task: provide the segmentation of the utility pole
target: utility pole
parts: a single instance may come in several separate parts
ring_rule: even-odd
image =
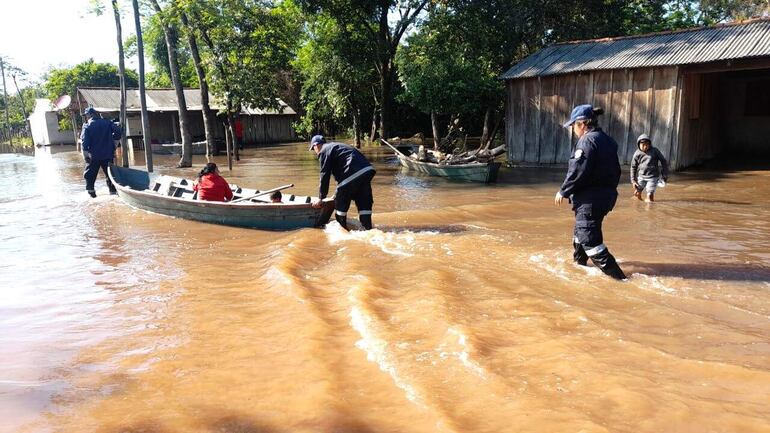
[[[9,117],[8,97],[6,89],[6,85],[4,69],[4,65],[2,57],[0,57],[0,73],[2,76],[3,89],[5,110],[5,114],[6,126],[8,130],[8,138],[9,144],[13,145],[11,127]]]

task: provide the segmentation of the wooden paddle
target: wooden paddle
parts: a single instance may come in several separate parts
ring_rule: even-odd
[[[380,142],[381,141],[391,148],[397,155],[403,155],[400,151],[389,143],[384,139],[380,138]]]
[[[288,184],[268,190],[260,192],[254,195],[237,199],[230,202],[231,203],[235,203],[253,199],[258,197],[278,191],[286,189],[294,186],[294,184]]]

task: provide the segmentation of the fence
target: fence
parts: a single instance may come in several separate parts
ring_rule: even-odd
[[[15,145],[25,145],[32,146],[32,137],[30,131],[26,127],[22,127],[18,128],[11,127],[10,132],[7,128],[3,127],[0,131],[0,144],[11,144],[11,142]]]

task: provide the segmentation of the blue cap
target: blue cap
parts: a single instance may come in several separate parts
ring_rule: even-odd
[[[326,143],[326,141],[322,135],[316,135],[311,138],[309,149],[310,150],[312,150],[313,146],[317,144],[322,144]]]
[[[96,115],[97,113],[97,112],[93,107],[89,107],[84,110],[83,115],[92,116]]]
[[[589,119],[594,117],[593,109],[592,105],[588,104],[579,105],[574,108],[571,113],[570,120],[563,125],[565,128],[573,125],[577,121]]]

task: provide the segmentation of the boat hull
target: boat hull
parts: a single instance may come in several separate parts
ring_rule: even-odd
[[[325,200],[321,208],[314,208],[308,203],[256,203],[250,202],[238,203],[203,201],[180,197],[166,196],[150,190],[150,181],[149,174],[143,171],[111,165],[109,171],[110,177],[117,188],[118,196],[130,206],[155,213],[180,218],[209,223],[241,227],[271,230],[288,230],[309,227],[320,227],[327,223],[333,211],[333,201]]]
[[[494,162],[486,163],[476,163],[456,165],[444,165],[417,161],[409,157],[398,155],[399,162],[404,167],[410,170],[433,176],[439,176],[458,181],[477,182],[489,183],[496,182],[501,163]]]

